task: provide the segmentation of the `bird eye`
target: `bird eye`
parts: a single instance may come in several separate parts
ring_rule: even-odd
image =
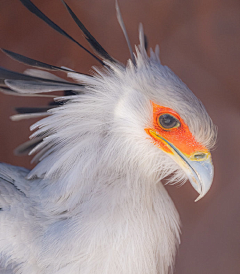
[[[163,115],[159,116],[158,121],[160,125],[163,129],[169,129],[176,128],[180,126],[180,124],[179,120],[175,118],[175,117],[171,115],[166,113],[167,114],[161,114]]]

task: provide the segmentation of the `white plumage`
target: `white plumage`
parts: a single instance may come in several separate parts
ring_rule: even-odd
[[[32,93],[61,90],[66,90],[69,84],[77,94],[55,99],[66,103],[43,114],[48,116],[32,126],[30,130],[36,130],[31,138],[38,141],[30,154],[36,153],[35,160],[39,162],[32,171],[4,164],[0,164],[0,255],[1,273],[30,273],[113,274],[164,274],[172,272],[176,249],[180,241],[179,232],[179,216],[171,200],[160,181],[172,173],[169,183],[185,182],[188,178],[202,197],[209,189],[213,174],[210,153],[202,162],[195,159],[186,160],[184,154],[177,158],[175,152],[179,150],[165,140],[165,146],[176,151],[168,153],[159,147],[146,131],[147,127],[153,129],[153,103],[174,110],[186,124],[197,144],[209,149],[215,144],[216,132],[211,120],[202,104],[172,71],[159,63],[158,48],[148,58],[144,45],[144,33],[140,27],[140,43],[133,61],[129,60],[126,67],[108,58],[104,60],[105,68],[95,68],[95,72],[91,77],[67,70],[68,76],[76,80],[80,85],[64,82],[56,84],[51,82],[60,80],[43,72],[29,71],[33,78],[9,78],[11,74],[8,70],[5,92]],[[204,175],[199,174],[199,184],[195,186],[189,170],[192,162],[192,173],[197,163]],[[50,82],[33,79],[44,75]],[[180,158],[184,160],[185,165],[179,164]],[[27,6],[31,1],[22,1]]]

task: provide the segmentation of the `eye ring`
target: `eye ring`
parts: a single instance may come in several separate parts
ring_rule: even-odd
[[[177,118],[172,115],[168,113],[163,113],[165,114],[161,114],[158,118],[158,123],[161,127],[162,128],[166,130],[169,130],[174,128],[178,128],[180,126],[180,122]]]

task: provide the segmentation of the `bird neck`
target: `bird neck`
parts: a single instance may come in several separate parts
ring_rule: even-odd
[[[54,217],[69,222],[69,231],[63,233],[69,233],[69,237],[65,235],[69,241],[78,239],[78,245],[76,242],[70,243],[73,248],[72,252],[75,257],[82,252],[82,247],[81,243],[84,242],[85,255],[89,256],[87,268],[91,268],[88,273],[104,273],[107,268],[109,271],[105,273],[134,273],[143,274],[151,272],[151,274],[165,274],[170,273],[174,260],[176,249],[179,243],[179,216],[169,196],[161,182],[156,183],[155,178],[146,178],[146,176],[140,176],[134,177],[130,174],[119,175],[115,174],[115,176],[99,176],[106,179],[100,181],[96,178],[85,182],[79,181],[79,189],[72,193],[68,197],[58,196],[58,202],[48,203],[48,210],[55,212]],[[79,264],[84,268],[86,261],[80,259]],[[56,213],[61,207],[62,212]],[[56,192],[52,193],[52,199]]]

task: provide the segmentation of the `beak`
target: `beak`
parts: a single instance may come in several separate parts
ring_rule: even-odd
[[[206,159],[200,160],[193,160],[188,157],[187,157],[180,152],[179,151],[177,152],[180,157],[177,161],[186,173],[191,184],[194,188],[200,195],[198,197],[195,201],[195,202],[200,200],[209,190],[212,184],[214,172],[214,170],[212,162],[210,153],[206,154]]]
[[[196,202],[198,201],[205,196],[205,195],[209,190],[212,184],[214,173],[214,168],[212,163],[211,156],[210,152],[202,152],[194,153],[194,157],[190,157],[185,155],[179,150],[165,139],[164,140],[168,145],[173,153],[172,155],[171,153],[172,158],[176,161],[185,172],[191,184],[194,188],[200,195],[198,197],[195,201]],[[200,156],[202,157],[197,157]]]
[[[169,154],[173,159],[184,171],[188,177],[190,182],[196,191],[200,194],[195,202],[201,199],[209,190],[212,184],[214,172],[213,164],[212,163],[211,156],[210,152],[206,150],[204,151],[200,151],[196,152],[189,156],[183,153],[171,143],[166,139],[152,131],[150,131],[151,136],[160,139],[168,147],[171,152]]]

